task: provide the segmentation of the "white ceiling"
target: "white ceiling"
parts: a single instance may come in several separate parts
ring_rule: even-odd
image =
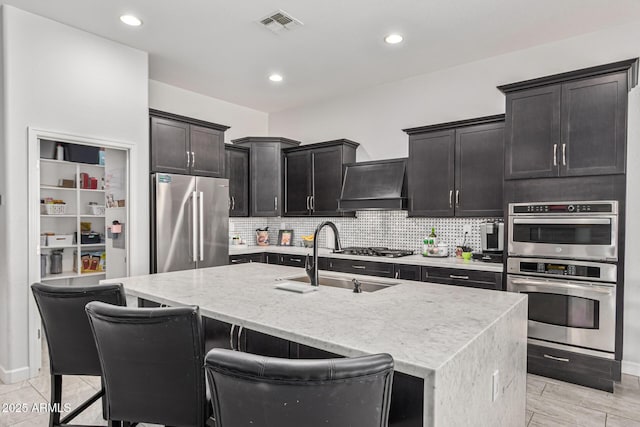
[[[288,0],[6,0],[5,3],[149,52],[150,56],[150,78],[207,95],[267,112],[277,111],[315,102],[368,87],[539,44],[640,20],[640,0]],[[258,25],[256,21],[276,9],[283,9],[306,24],[294,31],[276,35]],[[118,18],[125,13],[135,14],[143,20],[143,27],[133,28],[121,24]],[[383,37],[392,31],[405,35],[405,43],[393,46],[384,44]],[[273,72],[284,74],[285,82],[278,84],[270,82],[266,77]]]

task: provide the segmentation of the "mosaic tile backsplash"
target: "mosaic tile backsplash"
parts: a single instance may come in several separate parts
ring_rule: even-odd
[[[255,245],[255,229],[268,226],[271,245],[277,244],[278,230],[281,228],[294,230],[294,246],[302,246],[301,236],[312,234],[318,224],[326,220],[334,222],[339,230],[342,247],[355,246],[380,246],[395,249],[407,249],[421,253],[423,239],[430,234],[431,228],[435,227],[436,235],[449,246],[449,255],[453,254],[456,246],[462,244],[464,239],[463,225],[471,225],[471,231],[466,238],[466,245],[471,246],[474,251],[481,251],[480,230],[480,223],[495,218],[419,218],[407,217],[407,211],[358,211],[355,218],[333,218],[311,217],[294,218],[290,217],[274,217],[230,218],[230,235],[238,235],[250,245]],[[320,247],[326,247],[326,233],[323,229],[319,241]]]

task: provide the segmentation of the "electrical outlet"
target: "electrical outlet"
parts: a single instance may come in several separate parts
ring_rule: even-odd
[[[492,402],[496,401],[499,395],[499,370],[497,370],[493,373],[492,378]]]
[[[464,224],[463,227],[463,233],[466,233],[471,234],[472,228],[471,224]]]

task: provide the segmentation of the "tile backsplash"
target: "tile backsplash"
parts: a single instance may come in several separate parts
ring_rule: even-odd
[[[381,246],[393,249],[408,249],[421,253],[423,239],[430,234],[433,226],[438,237],[449,246],[449,253],[453,254],[456,246],[463,243],[464,237],[463,227],[468,224],[472,229],[466,239],[466,244],[472,247],[474,251],[481,251],[480,223],[494,218],[421,218],[407,217],[407,211],[358,211],[355,218],[291,217],[274,217],[230,218],[230,235],[238,235],[250,245],[255,245],[255,229],[269,227],[271,245],[277,244],[278,230],[281,228],[294,230],[294,246],[301,246],[301,236],[313,233],[317,225],[326,220],[334,222],[339,230],[342,246]],[[319,241],[320,247],[326,247],[326,234],[323,229]]]

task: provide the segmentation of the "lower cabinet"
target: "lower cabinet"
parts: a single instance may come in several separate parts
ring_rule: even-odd
[[[264,262],[264,253],[256,253],[254,254],[232,255],[229,256],[229,264],[239,264],[255,262],[260,263]]]
[[[395,275],[394,273],[394,278],[404,280],[421,281],[421,267],[416,265],[412,265],[396,264],[394,267]]]
[[[306,255],[281,255],[279,264],[281,265],[297,267],[304,267],[305,263]]]
[[[390,263],[369,261],[365,261],[345,259],[333,259],[329,258],[327,269],[330,271],[337,271],[346,273],[366,275],[372,276],[394,278],[394,264]]]
[[[436,267],[422,267],[422,281],[443,284],[447,284],[486,289],[499,290],[503,290],[502,281],[502,273],[462,269],[456,269]]]
[[[237,349],[244,352],[254,354],[271,357],[284,358],[290,358],[290,342],[287,340],[272,336],[249,329],[241,329],[239,332],[239,337]]]

